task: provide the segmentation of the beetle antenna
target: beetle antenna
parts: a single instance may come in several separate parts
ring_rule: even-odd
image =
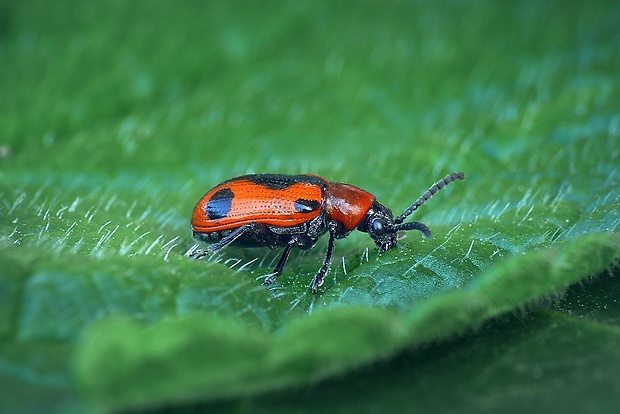
[[[441,180],[434,184],[408,208],[399,216],[395,218],[393,222],[398,225],[403,222],[403,220],[423,205],[439,191],[452,182],[458,180],[464,179],[465,175],[461,172],[455,172],[448,175]]]
[[[424,224],[420,222],[409,222],[407,223],[403,223],[390,227],[390,231],[391,230],[395,232],[403,230],[418,230],[422,232],[427,238],[431,238],[432,236],[430,229]]]

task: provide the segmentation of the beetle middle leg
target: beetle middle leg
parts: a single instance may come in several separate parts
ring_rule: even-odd
[[[323,264],[315,276],[312,283],[312,291],[315,295],[318,291],[318,288],[323,285],[325,277],[329,271],[331,266],[334,250],[337,227],[337,223],[333,221],[328,223],[329,237],[327,249]]]
[[[290,254],[291,249],[298,244],[296,238],[292,237],[285,247],[272,273],[268,275],[268,276],[263,283],[263,285],[267,286],[271,285],[282,272]]]

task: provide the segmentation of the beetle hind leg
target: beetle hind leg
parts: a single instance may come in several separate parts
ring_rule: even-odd
[[[216,252],[231,244],[240,237],[248,231],[253,229],[255,223],[249,223],[238,228],[233,231],[229,234],[224,237],[220,240],[204,249],[199,248],[196,246],[188,251],[186,254],[186,256],[192,259],[199,260]],[[203,238],[197,237],[201,239]],[[195,235],[196,238],[196,232]]]
[[[231,244],[245,233],[252,230],[254,227],[254,223],[250,223],[242,226],[236,229],[226,236],[217,242],[211,245],[207,248],[210,252],[214,253]]]
[[[197,246],[199,245],[194,245],[193,247],[188,250],[185,254],[185,256],[191,259],[198,260],[200,260],[209,255],[211,253],[206,249],[202,249]]]

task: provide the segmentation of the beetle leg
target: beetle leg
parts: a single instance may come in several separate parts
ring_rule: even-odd
[[[337,223],[333,221],[328,223],[328,228],[330,236],[328,242],[327,249],[323,264],[315,276],[312,283],[312,292],[316,294],[318,291],[318,287],[322,286],[324,282],[325,277],[329,271],[331,266],[335,243],[335,238],[337,227]]]
[[[233,243],[237,239],[243,235],[246,231],[250,230],[254,227],[254,223],[249,223],[236,229],[228,235],[216,243],[209,246],[207,249],[212,253],[216,252],[229,245]]]
[[[254,223],[249,223],[236,229],[228,235],[216,243],[209,246],[205,249],[196,249],[190,250],[187,254],[188,257],[194,259],[199,260],[205,257],[218,251],[232,243],[246,232],[250,230],[254,227]]]
[[[296,240],[293,236],[285,247],[281,255],[279,260],[272,273],[268,275],[268,276],[263,283],[263,285],[267,286],[272,284],[275,280],[282,272],[285,265],[288,259],[291,250],[296,244]]]
[[[198,248],[198,245],[196,245],[190,249],[185,255],[190,259],[199,260],[207,256],[209,253],[208,251],[204,249]]]

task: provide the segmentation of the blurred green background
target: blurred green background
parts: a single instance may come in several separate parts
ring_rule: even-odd
[[[448,412],[547,411],[553,407],[575,412],[612,412],[620,392],[620,345],[617,270],[609,265],[620,256],[620,3],[612,1],[438,1],[226,1],[0,1],[0,389],[4,389],[0,412],[167,409],[232,412],[361,412],[422,410]],[[278,254],[260,249],[228,249],[208,262],[193,263],[182,256],[193,244],[188,223],[193,205],[210,188],[224,179],[252,172],[313,173],[366,188],[398,215],[437,179],[461,169],[468,178],[448,188],[414,215],[433,229],[432,241],[410,233],[398,249],[378,257],[370,238],[359,233],[337,243],[333,268],[321,296],[310,295],[307,287],[323,256],[325,241],[309,252],[294,252],[284,274],[270,292],[256,280],[270,270]],[[592,283],[573,284],[599,274]]]

